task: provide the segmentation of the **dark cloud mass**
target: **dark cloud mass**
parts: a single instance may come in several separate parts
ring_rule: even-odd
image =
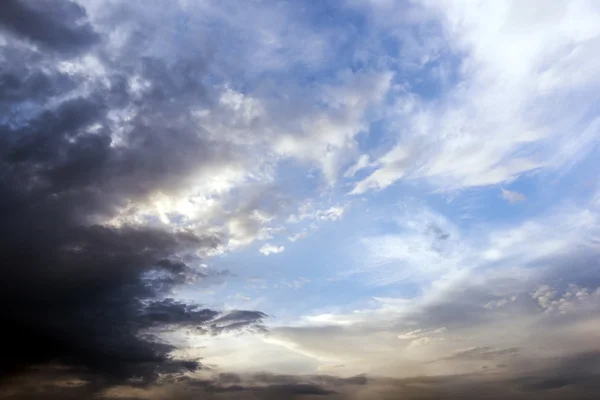
[[[3,353],[0,373],[5,376],[32,366],[53,363],[95,373],[114,381],[132,377],[148,380],[162,372],[195,370],[197,362],[170,359],[169,352],[174,348],[153,337],[157,332],[183,326],[214,334],[243,327],[260,327],[264,313],[241,310],[228,314],[168,299],[172,287],[206,275],[197,268],[198,252],[219,246],[220,236],[142,223],[106,223],[128,205],[142,203],[152,193],[171,193],[184,186],[193,175],[230,157],[234,150],[213,145],[189,119],[190,108],[209,101],[199,81],[199,60],[173,60],[166,62],[145,56],[137,40],[107,56],[99,45],[103,40],[86,18],[85,8],[67,0],[38,1],[6,0],[0,6],[0,182],[0,291]],[[85,54],[97,58],[105,71],[99,79],[93,71],[73,72],[60,67],[73,56]],[[133,75],[145,81],[147,90],[141,97],[128,83]],[[114,116],[126,109],[128,114],[127,123]]]
[[[80,20],[85,19],[85,10],[78,4],[68,1],[58,0],[38,1],[16,0],[5,0],[2,4],[2,13],[0,13],[0,27],[13,34],[31,41],[53,51],[65,53],[74,53],[84,50],[99,40],[99,36],[89,24],[79,24]]]
[[[260,374],[249,375],[221,374],[209,379],[199,379],[184,377],[164,381],[160,384],[143,387],[115,386],[102,392],[105,398],[132,399],[169,399],[173,400],[214,399],[228,400],[239,399],[257,400],[296,399],[361,400],[382,399],[386,400],[405,399],[420,399],[461,400],[466,398],[531,400],[596,399],[599,388],[598,375],[567,370],[563,362],[548,364],[545,368],[524,376],[488,373],[405,378],[401,379],[387,378],[367,378],[363,376],[344,378],[321,375],[317,376]],[[75,379],[57,379],[56,370],[37,371],[26,377],[20,377],[18,382],[19,388],[3,398],[13,400],[36,399],[76,399],[92,397],[93,385],[78,384]],[[580,359],[589,359],[592,355],[588,353],[572,357],[572,361],[576,363]]]

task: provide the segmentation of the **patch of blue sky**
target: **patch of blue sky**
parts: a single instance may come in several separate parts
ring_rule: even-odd
[[[461,55],[445,52],[437,57],[427,61],[418,70],[399,71],[396,77],[396,82],[405,85],[412,93],[416,94],[424,101],[433,101],[442,96],[449,90],[461,81],[460,69],[462,61]]]
[[[386,221],[371,217],[366,210],[357,207],[349,211],[344,219],[320,224],[319,229],[300,240],[289,242],[283,237],[275,237],[270,243],[286,246],[284,252],[265,256],[258,251],[262,243],[211,259],[211,267],[220,270],[228,270],[237,275],[237,279],[228,279],[227,284],[219,288],[219,298],[211,300],[227,303],[237,297],[248,297],[248,302],[265,296],[269,301],[262,307],[267,314],[283,317],[305,314],[312,310],[330,307],[350,307],[368,302],[375,296],[411,297],[418,293],[418,286],[410,282],[404,282],[392,287],[379,287],[365,284],[360,275],[347,274],[362,262],[356,258],[356,249],[363,235],[377,234],[392,228],[385,228]],[[193,287],[185,289],[189,294],[193,294]],[[197,301],[212,301],[206,298],[196,298]],[[202,290],[198,295],[207,296],[206,291]],[[243,306],[244,302],[235,304]]]

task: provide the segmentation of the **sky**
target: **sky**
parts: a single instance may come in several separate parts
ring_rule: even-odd
[[[0,260],[0,317],[3,321],[0,399],[313,399],[348,400],[375,399],[595,399],[600,393],[600,70],[600,2],[592,0],[504,1],[450,0],[145,0],[4,0],[0,5]]]

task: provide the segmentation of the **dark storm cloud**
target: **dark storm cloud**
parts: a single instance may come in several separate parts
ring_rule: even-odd
[[[20,37],[25,38],[36,44],[41,44],[44,48],[63,53],[74,53],[85,50],[91,45],[99,41],[99,36],[85,20],[86,16],[85,10],[79,5],[70,1],[62,0],[47,0],[43,1],[21,0],[4,0],[0,6],[0,28]]]
[[[236,310],[213,320],[207,329],[207,333],[217,334],[226,331],[238,329],[250,325],[267,317],[267,315],[256,311],[240,310]],[[260,325],[255,325],[259,331],[264,331],[264,328],[261,328]]]
[[[294,384],[277,384],[264,387],[243,386],[239,385],[225,386],[224,387],[218,386],[211,387],[206,389],[207,392],[219,393],[236,392],[255,393],[258,395],[283,398],[290,398],[290,396],[328,395],[337,393],[315,384],[299,383]]]
[[[5,117],[10,117],[11,111],[9,106],[25,101],[37,102],[59,94],[65,91],[75,88],[76,82],[74,78],[66,74],[57,72],[52,74],[45,73],[41,67],[48,61],[42,54],[15,47],[6,46],[2,50],[3,61],[0,65],[0,109]]]
[[[212,379],[203,380],[184,377],[164,381],[160,384],[142,388],[127,386],[113,387],[104,392],[105,398],[190,400],[199,398],[228,400],[253,399],[310,399],[321,398],[330,400],[421,399],[457,400],[467,398],[525,400],[538,400],[596,399],[600,388],[599,371],[593,372],[568,369],[570,363],[598,357],[594,354],[586,353],[564,359],[539,361],[539,369],[525,376],[515,375],[510,372],[402,378],[398,379],[357,376],[347,379],[320,375],[315,376],[262,374],[248,375],[221,374]],[[91,397],[93,386],[78,386],[76,381],[71,382],[62,375],[53,376],[45,371],[14,382],[17,389],[0,398],[10,400],[38,399],[42,400],[86,398]]]
[[[197,278],[207,278],[197,270],[197,251],[211,249],[221,244],[221,237],[153,224],[110,225],[103,222],[116,216],[121,208],[142,203],[151,193],[172,193],[186,185],[203,168],[214,168],[232,158],[233,150],[213,143],[190,118],[190,108],[211,102],[200,82],[201,60],[160,60],[143,56],[143,47],[128,46],[120,53],[104,54],[97,34],[85,20],[85,9],[69,1],[30,2],[9,0],[1,3],[0,24],[8,38],[0,47],[0,259],[0,315],[3,351],[0,373],[9,374],[37,364],[56,363],[96,373],[113,382],[133,376],[149,381],[160,373],[194,370],[198,363],[169,359],[172,346],[160,342],[153,334],[182,326],[206,333],[216,333],[250,327],[261,330],[262,312],[247,311],[220,312],[168,299],[172,287]],[[67,73],[58,67],[61,57],[70,57],[76,52],[95,56],[108,72],[98,79],[93,72]],[[134,75],[146,83],[147,92],[140,97],[128,83]],[[115,119],[114,112],[128,111],[127,121]],[[116,131],[124,131],[120,144],[114,141]],[[29,46],[30,41],[40,45],[38,49]]]
[[[180,324],[184,322],[188,324],[197,325],[202,324],[213,319],[219,315],[219,313],[209,309],[201,309],[200,307],[179,302],[172,299],[163,299],[165,300],[153,302],[146,306],[144,312],[144,316],[149,322],[165,325],[172,323]]]
[[[143,387],[135,387],[124,385],[114,386],[101,393],[107,398],[148,399],[214,399],[298,399],[313,398],[334,399],[349,398],[343,393],[349,389],[366,387],[367,379],[363,376],[344,378],[322,375],[282,375],[262,373],[241,375],[229,373],[217,375],[208,379],[193,378],[189,376],[171,376],[156,384]],[[14,400],[27,398],[47,400],[57,398],[87,398],[94,394],[94,384],[78,385],[78,378],[52,368],[36,370],[27,376],[20,376],[11,383],[18,389],[5,396],[0,393],[0,399]],[[93,382],[93,377],[87,376],[87,382]]]

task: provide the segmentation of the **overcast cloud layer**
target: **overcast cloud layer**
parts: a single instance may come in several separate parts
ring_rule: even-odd
[[[4,0],[0,7],[0,317],[3,322],[0,399],[364,399],[383,398],[596,399],[600,394],[600,203],[598,139],[600,135],[600,5],[593,1],[398,1],[376,0],[315,1],[101,0]]]

